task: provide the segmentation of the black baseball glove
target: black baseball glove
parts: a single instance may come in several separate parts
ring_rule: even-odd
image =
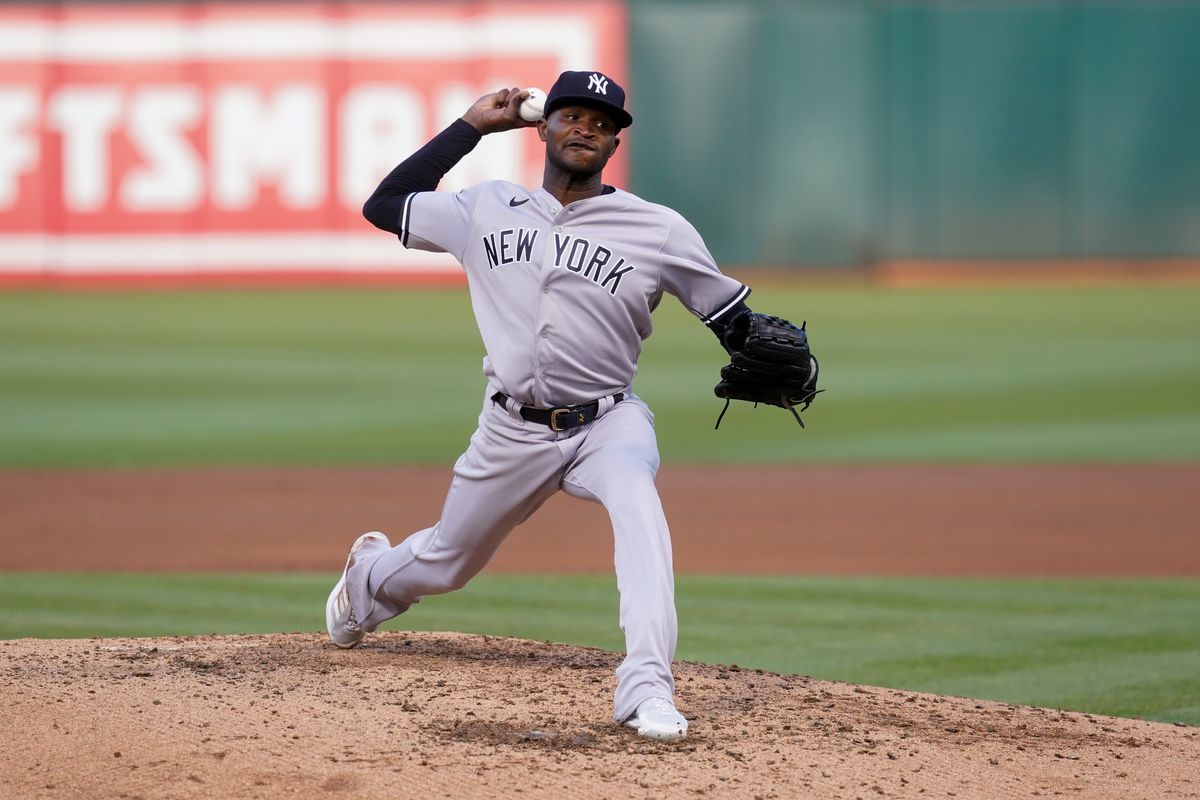
[[[753,312],[746,309],[730,321],[722,336],[722,343],[731,358],[731,363],[720,369],[721,380],[714,389],[715,394],[727,401],[716,423],[717,429],[732,399],[787,408],[804,428],[796,406],[802,411],[808,408],[817,393],[818,363],[810,351],[805,325],[798,327],[783,318]]]

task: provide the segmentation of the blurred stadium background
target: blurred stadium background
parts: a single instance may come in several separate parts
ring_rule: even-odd
[[[1200,3],[1183,1],[895,2],[596,0],[583,2],[5,4],[0,11],[0,276],[8,282],[120,274],[454,273],[453,265],[400,251],[364,228],[357,210],[381,173],[447,123],[478,95],[499,85],[548,85],[561,69],[601,66],[627,84],[636,121],[608,179],[679,210],[699,227],[721,264],[852,268],[917,260],[1179,260],[1200,255],[1200,54]],[[447,179],[446,189],[497,176],[537,185],[542,165],[534,137],[492,137]]]
[[[666,463],[1093,462],[1195,468],[1200,455],[1200,1],[593,0],[586,2],[17,3],[0,5],[0,289],[0,453],[0,488],[17,471],[427,463],[446,468],[469,434],[480,392],[479,345],[456,264],[404,248],[363,221],[358,210],[381,176],[484,92],[510,85],[547,87],[561,69],[601,68],[626,84],[635,120],[606,180],[679,210],[699,228],[719,262],[754,285],[757,308],[811,320],[832,388],[801,437],[787,419],[743,409],[728,436],[702,439],[718,409],[710,394],[719,355],[688,315],[665,302],[638,387],[655,408]],[[1192,573],[1172,579],[1012,582],[899,578],[681,576],[682,656],[891,685],[1196,723],[1200,720],[1200,583]],[[0,637],[318,629],[326,574],[201,576],[57,575],[16,572],[0,546]],[[619,646],[608,577],[485,576],[458,596],[430,600],[407,624]],[[542,159],[534,136],[490,136],[442,184],[448,190],[491,177],[538,185]],[[11,520],[0,510],[0,544],[28,536]],[[70,570],[72,554],[41,530],[48,551]],[[1181,545],[1179,564],[1196,564],[1200,537]],[[341,561],[341,539],[331,542],[331,570]]]

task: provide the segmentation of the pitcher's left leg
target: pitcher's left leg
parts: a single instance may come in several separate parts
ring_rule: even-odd
[[[617,670],[618,684],[614,699],[614,714],[617,721],[627,720],[643,702],[653,697],[673,698],[674,684],[671,668],[677,637],[671,543],[668,527],[654,482],[659,460],[651,413],[637,397],[624,401],[594,423],[563,480],[563,488],[569,495],[601,502],[609,513],[614,533],[614,560],[620,598],[620,625],[625,634],[627,656]]]

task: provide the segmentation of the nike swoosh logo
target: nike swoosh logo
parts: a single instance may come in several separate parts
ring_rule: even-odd
[[[516,207],[528,202],[528,198],[518,201],[515,196],[509,201],[510,207]]]

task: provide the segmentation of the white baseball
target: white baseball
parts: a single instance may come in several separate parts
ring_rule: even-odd
[[[519,108],[519,115],[524,121],[535,122],[543,118],[544,106],[546,97],[544,91],[533,87],[526,89],[529,95],[521,104]]]

